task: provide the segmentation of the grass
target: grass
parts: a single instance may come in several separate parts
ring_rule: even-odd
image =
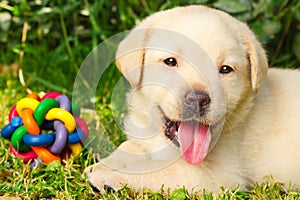
[[[182,5],[203,4],[221,9],[248,23],[255,32],[268,51],[271,65],[289,68],[295,68],[300,65],[300,34],[299,30],[300,18],[300,2],[296,0],[270,0],[266,1],[224,0],[171,0],[148,1],[143,0],[117,1],[98,0],[93,2],[86,0],[79,1],[71,0],[41,1],[9,0],[0,2],[0,20],[10,16],[0,23],[0,129],[7,123],[9,110],[18,100],[26,96],[26,92],[19,82],[15,71],[18,64],[22,64],[26,83],[32,91],[47,91],[56,90],[70,95],[77,71],[83,60],[93,48],[106,39],[118,33],[130,29],[145,16],[157,11]],[[100,194],[92,189],[82,174],[84,168],[96,162],[93,153],[99,153],[102,158],[112,152],[125,138],[119,127],[123,118],[124,105],[111,103],[111,92],[121,76],[113,65],[107,71],[100,82],[95,97],[95,106],[97,114],[85,109],[83,113],[88,121],[91,133],[85,149],[78,158],[70,158],[64,166],[54,162],[48,165],[44,165],[30,170],[29,166],[13,156],[8,150],[9,141],[0,138],[0,199],[7,197],[15,197],[21,199],[170,199],[178,200],[185,199],[300,199],[300,194],[287,188],[283,188],[280,183],[274,183],[271,179],[259,185],[254,185],[249,191],[229,190],[222,188],[220,194],[213,195],[204,191],[194,191],[191,195],[183,188],[178,188],[173,191],[168,188],[163,187],[158,191],[145,190],[140,194],[125,185],[120,191]],[[124,94],[118,94],[117,99],[124,99]],[[23,31],[25,24],[29,25],[27,31]],[[24,57],[20,60],[21,52],[25,52]],[[113,110],[122,110],[120,113],[113,113]]]

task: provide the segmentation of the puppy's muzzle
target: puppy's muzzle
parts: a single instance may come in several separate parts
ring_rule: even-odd
[[[196,118],[196,119],[201,117],[201,116],[205,115],[210,104],[211,100],[207,92],[203,91],[199,91],[193,90],[186,93],[183,99],[183,114],[182,118],[185,119]]]

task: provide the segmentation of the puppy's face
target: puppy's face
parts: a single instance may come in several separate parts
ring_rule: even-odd
[[[195,164],[201,163],[206,157],[210,149],[215,144],[224,124],[232,127],[232,118],[238,112],[251,97],[252,91],[257,92],[266,73],[267,67],[267,61],[263,50],[247,26],[241,23],[224,13],[199,6],[194,6],[185,8],[178,8],[154,15],[149,17],[130,33],[128,37],[120,44],[117,56],[117,64],[119,68],[134,88],[129,96],[130,116],[143,126],[150,124],[161,127],[160,132],[180,147],[183,157],[188,163]]]

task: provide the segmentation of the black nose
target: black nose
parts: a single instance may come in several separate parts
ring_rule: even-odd
[[[194,109],[198,108],[200,111],[204,109],[209,106],[210,101],[211,101],[209,96],[206,92],[202,91],[196,91],[192,90],[194,91],[189,91],[184,97],[184,101],[185,105],[189,107]]]

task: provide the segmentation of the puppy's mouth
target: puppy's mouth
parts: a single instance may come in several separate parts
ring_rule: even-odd
[[[165,132],[164,132],[166,137],[170,139],[177,147],[180,147],[180,145],[178,141],[178,131],[180,123],[181,122],[176,122],[172,121],[168,118],[165,116],[164,115],[165,123]]]
[[[194,120],[180,121],[173,121],[169,119],[165,114],[164,117],[165,122],[163,126],[166,128],[164,132],[167,138],[168,138],[176,145],[180,148],[182,154],[185,161],[191,164],[199,164],[204,161],[208,153],[209,148],[211,141],[211,133],[209,129],[209,125],[202,124],[198,121]]]

